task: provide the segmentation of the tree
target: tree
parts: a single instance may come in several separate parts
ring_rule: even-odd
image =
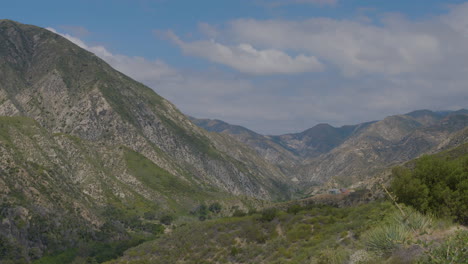
[[[406,168],[398,167],[393,170],[393,177],[391,189],[398,198],[398,201],[407,204],[424,213],[431,213],[440,216],[451,216],[459,222],[463,224],[468,224],[468,154],[459,158],[451,160],[435,156],[424,156],[416,161],[415,167],[412,171]]]
[[[412,206],[418,210],[424,212],[426,212],[428,208],[428,197],[429,191],[426,185],[422,183],[420,179],[413,177],[411,172],[409,169],[400,167],[395,167],[392,172],[394,177],[391,188],[394,193],[398,198],[398,201]]]

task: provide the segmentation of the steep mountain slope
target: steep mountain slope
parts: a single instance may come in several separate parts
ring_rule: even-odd
[[[235,194],[246,194],[258,197],[267,198],[271,196],[270,190],[258,182],[263,174],[253,170],[247,171],[235,166],[230,160],[230,156],[217,150],[209,135],[195,126],[171,104],[146,87],[115,71],[100,59],[57,35],[45,30],[4,20],[1,24],[2,33],[0,41],[5,44],[1,51],[1,76],[2,81],[0,115],[30,117],[38,121],[40,125],[53,133],[68,133],[92,141],[103,141],[124,145],[142,154],[159,166],[178,176],[188,173],[198,182],[209,183]],[[265,169],[270,178],[282,179],[282,175],[270,167]]]
[[[121,239],[127,228],[135,229],[146,211],[158,214],[187,212],[204,201],[224,201],[242,206],[241,197],[264,199],[283,199],[289,196],[291,183],[278,168],[266,162],[253,151],[229,137],[207,132],[194,125],[170,103],[145,86],[116,71],[100,59],[58,35],[44,29],[7,20],[0,20],[0,117],[0,146],[1,152],[0,179],[2,206],[0,232],[1,250],[11,253],[13,249],[20,251],[16,256],[31,259],[53,250],[62,249],[87,239],[95,239],[98,234],[105,234],[106,239]],[[106,228],[114,231],[104,232]]]

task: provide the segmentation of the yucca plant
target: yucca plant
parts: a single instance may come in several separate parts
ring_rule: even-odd
[[[425,215],[409,207],[407,207],[403,210],[405,211],[405,215],[401,214],[400,212],[396,212],[393,216],[393,219],[398,223],[407,227],[412,231],[416,233],[420,233],[427,232],[430,228],[432,225],[433,221],[431,216]]]
[[[410,237],[410,232],[408,228],[403,225],[399,224],[390,224],[388,225],[380,226],[373,229],[369,231],[365,234],[365,242],[369,250],[384,253],[388,253],[398,246],[404,244]]]

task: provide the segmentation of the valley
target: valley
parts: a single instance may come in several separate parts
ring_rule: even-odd
[[[467,176],[468,110],[437,112],[422,110],[387,117],[382,120],[338,127],[320,124],[299,133],[280,135],[262,135],[246,128],[217,120],[199,119],[185,115],[173,104],[157,94],[154,90],[114,69],[102,59],[47,29],[3,19],[0,26],[0,263],[234,263],[376,263],[401,259],[415,262],[409,248],[417,248],[417,257],[439,256],[436,251],[444,247],[458,248],[466,257],[466,249],[459,245],[467,242],[464,216],[451,204],[463,205],[467,198]],[[454,195],[447,203],[448,211],[422,208],[417,211],[412,200],[399,212],[398,204],[385,194],[381,186],[391,186],[397,174],[391,169],[397,166],[415,167],[414,162],[424,154],[436,154],[454,162],[440,175],[460,173],[447,184]],[[378,228],[389,224],[401,231],[388,248],[373,248],[374,232],[388,232]],[[341,196],[329,195],[329,189],[349,188],[355,192]],[[429,247],[418,241],[435,241],[436,246]],[[404,219],[407,215],[416,216],[409,222]]]

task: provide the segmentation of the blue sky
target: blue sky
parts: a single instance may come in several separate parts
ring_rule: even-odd
[[[468,100],[468,64],[468,5],[465,1],[453,0],[392,0],[240,0],[236,1],[202,0],[135,0],[27,1],[15,0],[2,3],[0,17],[49,28],[95,53],[117,69],[146,84],[171,101],[185,113],[196,117],[215,118],[246,126],[261,133],[272,134],[301,131],[321,122],[326,122],[336,126],[380,119],[386,116],[423,108],[438,110],[466,107]]]

